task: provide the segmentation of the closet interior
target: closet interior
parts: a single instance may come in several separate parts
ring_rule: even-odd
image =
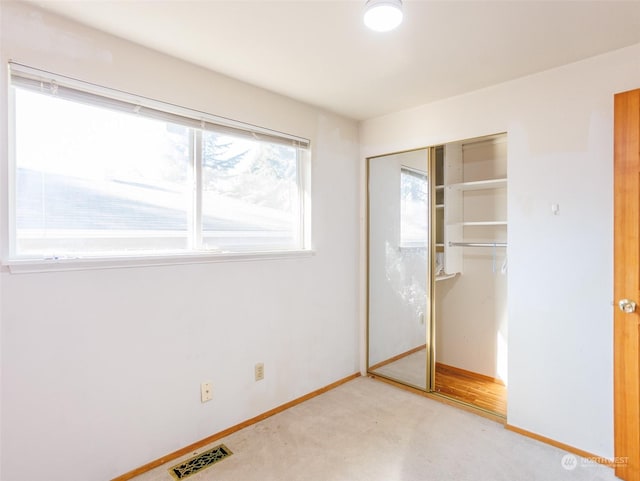
[[[498,134],[368,159],[368,370],[370,375],[386,378],[506,418],[507,371],[507,232],[507,134]]]

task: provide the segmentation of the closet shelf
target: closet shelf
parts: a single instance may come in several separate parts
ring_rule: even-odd
[[[503,188],[507,187],[507,178],[500,178],[498,179],[494,179],[475,181],[458,183],[449,185],[449,188],[463,191],[476,190],[494,189]]]
[[[454,277],[458,276],[458,273],[454,273],[452,274],[441,274],[436,276],[435,278],[436,282],[454,278]]]
[[[507,225],[507,221],[465,221],[461,223],[464,226],[505,226]]]
[[[507,221],[462,221],[464,222],[453,223],[447,225],[460,225],[465,227],[484,226],[507,226]]]

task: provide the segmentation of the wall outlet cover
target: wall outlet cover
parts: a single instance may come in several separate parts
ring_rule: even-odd
[[[212,382],[202,382],[201,385],[201,402],[203,403],[212,400],[213,392],[212,386]]]
[[[264,364],[262,363],[257,363],[255,366],[255,379],[256,381],[263,380],[264,378]]]

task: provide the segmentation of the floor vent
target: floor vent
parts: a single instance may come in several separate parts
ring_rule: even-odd
[[[212,465],[233,454],[226,446],[221,444],[221,445],[215,447],[189,459],[169,469],[170,474],[176,479],[179,480],[186,478]]]

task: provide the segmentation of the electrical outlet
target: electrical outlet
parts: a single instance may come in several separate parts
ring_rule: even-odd
[[[202,382],[201,385],[201,402],[203,403],[212,400],[213,392],[212,386],[212,382]]]
[[[254,370],[255,376],[255,381],[263,380],[264,378],[264,364],[262,363],[257,363]]]

